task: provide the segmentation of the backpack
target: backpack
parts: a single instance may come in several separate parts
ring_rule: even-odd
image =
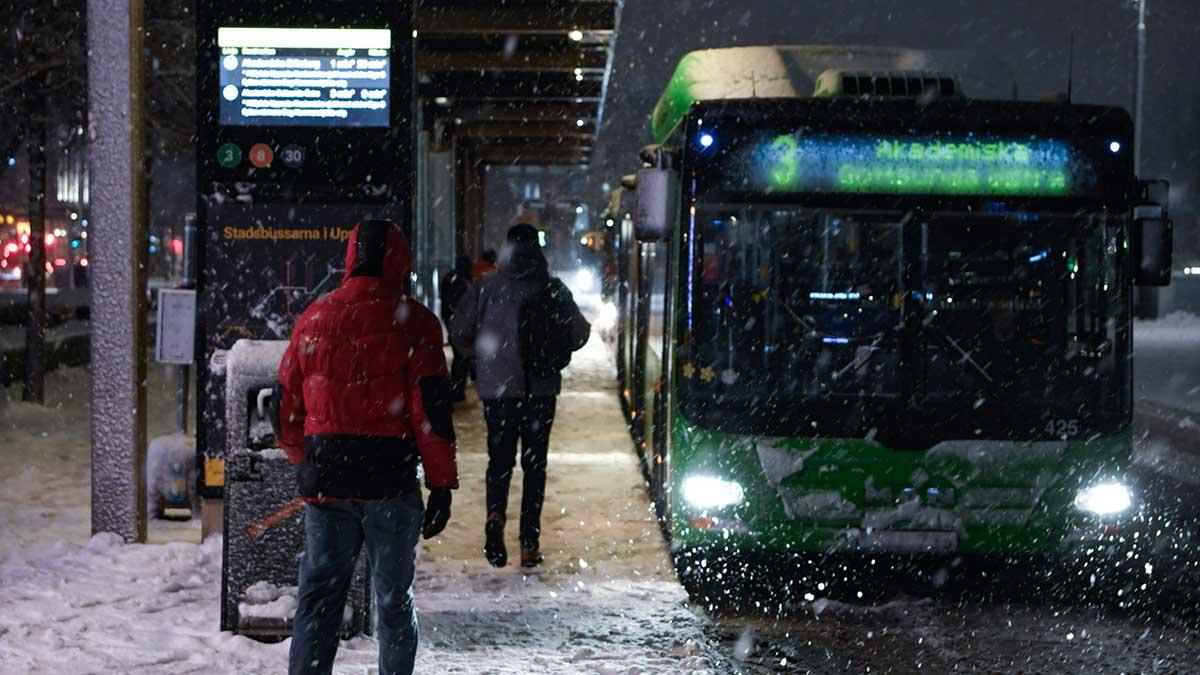
[[[518,320],[518,333],[520,345],[522,366],[529,379],[548,379],[558,375],[560,371],[568,366],[572,358],[571,326],[574,310],[569,290],[558,279],[552,278],[521,303]]]

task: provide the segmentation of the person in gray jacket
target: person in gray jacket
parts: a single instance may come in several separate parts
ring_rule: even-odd
[[[486,473],[487,520],[485,526],[485,556],[491,565],[501,568],[508,563],[504,535],[509,488],[520,441],[523,482],[520,528],[521,565],[530,568],[543,562],[540,550],[540,519],[544,497],[549,439],[561,385],[560,372],[532,374],[521,351],[529,338],[521,334],[527,324],[528,302],[541,303],[547,289],[564,303],[565,335],[560,336],[572,352],[584,347],[590,334],[590,327],[562,282],[550,275],[539,245],[537,229],[526,223],[511,227],[498,262],[498,272],[474,284],[457,306],[450,330],[452,345],[475,362],[477,394],[483,403],[488,435],[489,464]]]

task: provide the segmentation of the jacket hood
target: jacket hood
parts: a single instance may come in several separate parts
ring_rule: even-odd
[[[473,261],[468,256],[458,256],[455,261],[454,267],[454,271],[468,279],[471,275],[473,266]]]
[[[504,244],[498,262],[498,269],[517,278],[529,278],[548,275],[548,264],[537,242],[515,242],[509,241]]]
[[[352,277],[379,277],[385,286],[399,291],[404,288],[411,271],[411,251],[406,238],[400,229],[389,221],[379,220],[367,220],[355,226],[348,240],[345,261],[345,271],[343,283]]]

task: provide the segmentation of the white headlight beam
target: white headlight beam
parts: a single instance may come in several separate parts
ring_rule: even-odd
[[[1115,515],[1126,511],[1132,506],[1133,498],[1131,491],[1127,486],[1117,482],[1104,482],[1084,488],[1079,491],[1074,501],[1076,508],[1094,515],[1103,516]]]
[[[682,488],[684,500],[693,507],[704,509],[715,509],[739,505],[744,499],[744,493],[742,487],[736,482],[709,476],[691,476],[684,480]]]

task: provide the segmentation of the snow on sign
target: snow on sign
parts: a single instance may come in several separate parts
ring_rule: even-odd
[[[194,290],[176,289],[159,289],[157,316],[157,333],[155,357],[158,362],[174,364],[189,365],[194,361],[195,329],[196,321],[196,294]]]

